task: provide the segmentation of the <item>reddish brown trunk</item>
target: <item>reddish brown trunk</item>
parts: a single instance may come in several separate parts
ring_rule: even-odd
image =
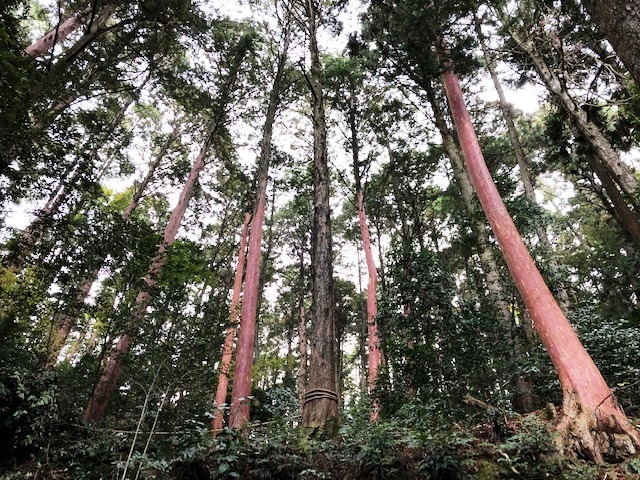
[[[379,373],[380,361],[380,341],[377,320],[377,286],[378,282],[377,273],[372,251],[370,238],[363,201],[363,197],[362,192],[357,192],[357,199],[358,215],[368,274],[367,300],[368,350],[368,388],[370,395],[375,388]],[[371,414],[371,421],[377,421],[379,416],[379,399],[373,400],[373,406]]]
[[[256,189],[256,200],[251,225],[245,282],[232,389],[232,394],[229,423],[232,428],[240,428],[248,421],[250,412],[251,376],[256,335],[256,318],[260,292],[260,272],[262,233],[266,203],[266,197],[272,141],[273,127],[279,104],[282,78],[283,77],[290,37],[288,24],[284,26],[283,45],[279,55],[277,69],[269,99],[263,131]]]
[[[110,397],[122,368],[123,360],[133,340],[134,333],[141,323],[151,299],[151,291],[158,282],[161,273],[167,261],[167,249],[174,241],[190,199],[197,180],[205,164],[206,153],[212,140],[215,129],[214,125],[200,150],[199,154],[184,185],[177,204],[173,211],[164,231],[164,237],[144,279],[144,286],[135,299],[135,305],[128,322],[126,330],[112,349],[107,359],[101,376],[86,407],[83,415],[85,422],[98,422],[102,420],[108,404]]]
[[[54,29],[49,32],[26,48],[24,49],[23,53],[25,56],[34,57],[42,55],[49,51],[55,44],[63,41],[72,33],[79,28],[87,17],[92,11],[92,7],[88,7],[83,11],[64,20]]]
[[[214,417],[212,422],[212,426],[214,435],[222,430],[224,415],[224,408],[226,404],[227,397],[229,368],[232,357],[237,323],[244,270],[248,230],[251,217],[251,213],[246,213],[242,230],[241,237],[240,247],[234,282],[233,291],[230,308],[230,313],[229,326],[226,333],[220,365],[219,375],[214,407]]]
[[[591,433],[597,430],[628,435],[636,446],[640,446],[640,436],[629,423],[598,369],[585,349],[543,280],[505,207],[487,168],[467,110],[457,76],[450,68],[443,75],[443,81],[462,148],[468,167],[469,173],[483,208],[503,253],[511,275],[558,374],[563,391],[565,420],[563,425],[575,434],[583,452],[598,461],[602,461],[602,447],[597,445]]]

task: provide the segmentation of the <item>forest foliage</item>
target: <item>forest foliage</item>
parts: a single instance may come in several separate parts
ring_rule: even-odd
[[[627,52],[640,46],[639,2],[546,1],[252,0],[247,2],[120,0],[76,1],[12,0],[0,6],[0,429],[1,478],[431,478],[435,479],[562,478],[640,478],[640,421],[640,96],[638,70]],[[443,76],[457,74],[486,165],[515,226],[558,304],[610,389],[585,429],[571,390],[526,306],[481,203]],[[236,333],[231,304],[240,246],[247,243],[247,259]],[[630,426],[606,424],[604,402],[617,407]],[[214,403],[221,372],[228,373],[227,401]],[[226,336],[234,353],[230,365],[222,364]],[[625,10],[624,35],[610,21]],[[241,238],[246,214],[253,220],[243,243]]]

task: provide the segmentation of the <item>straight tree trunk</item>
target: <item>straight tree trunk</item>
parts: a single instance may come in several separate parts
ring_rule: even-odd
[[[321,65],[317,40],[318,15],[314,0],[307,0],[307,6],[309,42],[311,60],[310,85],[312,97],[312,113],[314,136],[314,212],[312,236],[312,280],[311,291],[312,295],[311,348],[309,363],[308,382],[303,409],[302,426],[309,428],[322,428],[338,415],[338,386],[336,370],[336,328],[334,316],[333,278],[332,263],[332,248],[329,193],[329,172],[327,156],[327,131],[325,115]]]
[[[638,86],[640,86],[640,0],[613,0],[609,1],[595,0],[585,0],[581,2],[599,31],[610,43]]]
[[[134,339],[136,331],[140,326],[151,300],[151,292],[158,282],[161,273],[167,261],[167,250],[173,243],[185,213],[199,175],[205,165],[205,159],[217,129],[215,123],[208,133],[189,175],[184,185],[177,204],[172,213],[164,231],[163,239],[144,279],[144,285],[137,295],[135,301],[135,305],[128,321],[126,329],[113,347],[107,358],[100,378],[84,411],[83,417],[86,423],[96,423],[101,421],[104,416],[111,395],[123,366],[124,358]]]
[[[273,129],[280,101],[282,82],[290,39],[289,21],[283,31],[283,45],[279,54],[275,77],[269,99],[263,131],[256,188],[256,197],[249,238],[246,275],[236,353],[229,424],[233,428],[241,428],[249,419],[250,410],[251,372],[253,362],[256,333],[256,319],[260,290],[260,270],[262,235],[266,204],[266,194],[269,175]]]
[[[588,119],[587,113],[575,102],[558,76],[547,64],[531,39],[511,29],[510,34],[524,52],[528,55],[540,77],[550,92],[556,96],[562,107],[572,120],[574,126],[600,160],[603,165],[609,172],[611,176],[618,185],[629,202],[636,203],[639,183],[631,169],[625,164],[598,127]]]
[[[468,113],[457,77],[450,67],[442,75],[443,81],[470,176],[488,220],[501,247],[511,275],[558,374],[563,393],[563,419],[559,427],[565,434],[563,444],[568,450],[575,450],[601,463],[609,441],[608,433],[624,435],[628,440],[630,449],[640,448],[640,435],[629,422],[601,374],[582,344],[546,285],[509,215],[487,168]]]
[[[241,239],[237,265],[235,275],[233,291],[231,302],[229,324],[225,337],[222,356],[220,364],[218,382],[215,399],[214,408],[214,417],[212,423],[213,434],[215,435],[222,430],[224,417],[224,409],[227,399],[229,369],[232,357],[237,324],[244,271],[248,231],[251,214],[247,212],[245,217],[241,235]]]
[[[377,321],[377,291],[378,277],[371,246],[371,241],[363,201],[363,196],[361,190],[357,194],[357,199],[358,215],[368,274],[367,301],[368,375],[368,388],[370,395],[374,391],[379,374],[381,359],[380,351],[381,346]],[[376,422],[379,418],[379,410],[380,408],[379,399],[374,399],[370,419]]]

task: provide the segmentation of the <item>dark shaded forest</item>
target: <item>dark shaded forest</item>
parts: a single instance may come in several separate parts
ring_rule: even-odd
[[[640,1],[543,0],[422,2],[414,0],[77,1],[9,0],[0,7],[0,399],[0,477],[44,479],[299,479],[637,479],[640,474]]]

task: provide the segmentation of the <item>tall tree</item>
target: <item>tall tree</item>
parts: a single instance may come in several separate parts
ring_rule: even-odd
[[[251,217],[251,213],[246,213],[241,233],[240,245],[234,281],[232,297],[230,306],[229,325],[226,331],[219,371],[214,407],[216,408],[212,422],[213,435],[217,434],[222,428],[224,417],[224,409],[227,399],[229,370],[233,354],[233,348],[237,327],[244,272],[246,251],[247,239]]]
[[[204,141],[183,188],[177,203],[165,227],[163,238],[155,256],[151,262],[144,280],[144,285],[137,295],[134,306],[127,323],[126,330],[114,345],[105,362],[101,376],[97,383],[82,416],[86,422],[100,422],[104,416],[110,397],[122,368],[124,358],[135,338],[135,333],[146,313],[147,308],[151,301],[151,294],[167,261],[167,250],[173,243],[187,208],[200,173],[203,169],[208,152],[224,125],[232,94],[238,79],[238,75],[242,64],[253,43],[253,35],[244,33],[233,50],[228,72],[223,80],[214,117],[209,120],[210,124]]]
[[[233,382],[229,425],[233,428],[241,428],[249,420],[251,382],[251,369],[254,357],[254,347],[256,332],[256,317],[260,293],[261,249],[266,202],[266,196],[272,150],[273,128],[279,106],[283,84],[283,80],[291,36],[290,5],[284,1],[285,17],[282,21],[282,30],[273,85],[269,97],[266,115],[262,133],[261,147],[256,184],[256,194],[254,211],[252,217],[249,241],[246,276],[244,289]]]
[[[338,376],[336,370],[336,328],[334,314],[332,251],[330,196],[330,184],[328,162],[327,135],[322,78],[322,68],[317,38],[317,33],[320,22],[319,2],[308,0],[303,3],[306,15],[311,63],[309,78],[312,106],[314,167],[313,174],[314,196],[313,201],[314,209],[312,239],[312,283],[311,287],[312,301],[312,309],[308,379],[303,408],[302,425],[311,428],[321,428],[338,416]]]
[[[509,215],[487,168],[467,110],[457,76],[449,64],[442,77],[463,152],[467,161],[470,177],[475,186],[480,202],[501,248],[511,275],[558,374],[563,392],[563,419],[559,427],[565,432],[564,443],[566,449],[579,451],[598,462],[603,462],[607,435],[611,433],[626,435],[636,448],[640,448],[640,435],[629,422],[603,377],[584,347],[545,283]]]
[[[640,0],[615,0],[611,1],[583,0],[582,3],[600,32],[611,44],[637,85],[640,85]]]

